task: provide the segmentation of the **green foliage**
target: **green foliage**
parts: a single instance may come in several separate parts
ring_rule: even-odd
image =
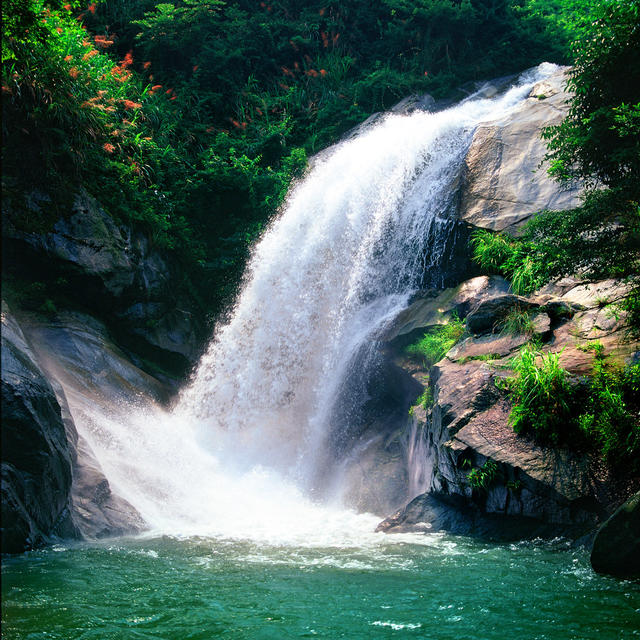
[[[430,368],[437,362],[442,359],[447,352],[457,343],[464,333],[465,329],[464,321],[457,318],[457,316],[453,316],[447,324],[433,328],[415,343],[408,345],[405,349],[405,353],[412,358],[419,362],[426,368]]]
[[[471,240],[474,261],[486,272],[500,274],[511,280],[511,288],[517,295],[528,295],[541,286],[546,280],[546,274],[542,262],[538,259],[536,247],[532,242],[526,242],[503,233],[495,233],[482,229],[477,229],[472,233]]]
[[[578,426],[590,442],[594,443],[608,465],[629,466],[636,470],[640,469],[638,458],[640,451],[640,364],[635,364],[625,368],[608,361],[601,344],[593,343],[594,365],[584,410],[578,417]]]
[[[532,335],[534,332],[534,327],[531,315],[528,309],[519,305],[515,305],[508,310],[504,317],[500,320],[500,328],[502,333],[513,335]]]
[[[635,364],[624,367],[612,361],[605,355],[603,346],[598,340],[585,345],[582,350],[594,352],[593,373],[584,385],[571,383],[565,370],[560,365],[557,353],[544,354],[528,345],[522,348],[513,365],[515,376],[505,380],[513,405],[509,420],[516,433],[529,434],[541,443],[555,445],[563,444],[576,448],[587,448],[596,451],[608,465],[635,472],[640,468],[640,365]]]
[[[490,459],[487,459],[483,466],[474,468],[467,474],[467,480],[472,488],[481,491],[486,492],[497,478],[498,474],[498,466],[496,462]]]
[[[513,406],[510,416],[510,423],[516,433],[531,434],[539,441],[556,445],[566,440],[571,434],[570,426],[574,415],[574,406],[575,392],[564,369],[560,366],[558,354],[544,354],[526,344],[514,360],[513,365],[515,376],[507,380],[509,390]]]
[[[544,134],[549,146],[550,173],[564,181],[579,177],[591,185],[602,184],[612,188],[623,188],[638,194],[637,180],[640,175],[640,72],[640,2],[636,0],[606,0],[595,10],[595,20],[587,35],[574,44],[575,61],[568,84],[569,89],[574,92],[569,113],[560,125],[548,128]]]
[[[433,393],[430,386],[427,386],[422,394],[417,399],[416,403],[426,409],[432,408],[434,399],[433,397]]]
[[[373,4],[361,0],[260,3],[247,0],[175,0],[171,2],[103,0],[88,5],[77,0],[9,0],[3,3],[3,189],[20,228],[42,231],[68,209],[72,197],[82,186],[117,220],[141,225],[155,242],[170,250],[182,261],[186,279],[211,311],[218,311],[235,290],[251,246],[282,202],[290,182],[303,172],[308,154],[327,146],[351,127],[410,93],[428,91],[440,98],[462,83],[518,71],[543,60],[568,61],[568,42],[579,27],[575,19],[591,2],[560,0],[386,0]],[[34,211],[21,200],[36,187],[51,197],[51,205]],[[621,130],[635,127],[635,113],[622,109],[617,113]]]

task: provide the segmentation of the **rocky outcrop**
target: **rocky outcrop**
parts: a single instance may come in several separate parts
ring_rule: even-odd
[[[566,116],[568,97],[565,87],[567,68],[564,68],[533,87],[528,98],[517,110],[502,121],[484,124],[477,128],[465,160],[465,171],[461,194],[460,217],[472,226],[513,233],[536,212],[546,209],[565,210],[579,206],[580,187],[561,189],[547,174],[543,162],[547,146],[539,135],[544,127],[558,124]]]
[[[3,303],[2,359],[3,415],[2,443],[3,447],[2,481],[3,501],[3,551],[12,553],[39,546],[57,536],[95,538],[139,532],[146,527],[144,521],[128,502],[114,493],[89,442],[92,434],[87,416],[91,408],[119,401],[166,398],[170,392],[167,387],[138,368],[110,341],[106,327],[94,318],[75,312],[68,312],[46,320],[36,315],[21,313],[19,322]]]
[[[10,205],[3,219],[3,248],[5,255],[3,267],[10,273],[16,270],[48,285],[50,297],[60,293],[65,299],[65,307],[72,306],[106,319],[124,347],[142,358],[139,363],[153,362],[173,376],[182,377],[200,354],[205,332],[204,323],[196,312],[197,306],[184,290],[178,266],[169,261],[167,252],[161,253],[154,249],[150,237],[130,227],[116,224],[94,199],[83,193],[77,195],[69,214],[54,221],[49,228],[34,230],[20,227],[24,216],[13,214]],[[46,196],[31,199],[30,205],[36,212],[46,205]]]
[[[596,571],[613,575],[624,578],[640,578],[640,492],[638,492],[616,510],[614,514],[599,529],[595,538],[591,555],[591,564]]]
[[[598,338],[611,361],[627,362],[637,356],[638,344],[626,339],[624,313],[611,306],[626,290],[625,285],[612,281],[593,283],[565,281],[550,286],[528,298],[477,288],[478,278],[460,286],[483,292],[470,307],[458,307],[460,317],[465,317],[471,331],[432,368],[429,378],[434,405],[413,407],[412,415],[424,432],[429,459],[425,495],[399,511],[381,525],[382,530],[393,531],[424,528],[424,522],[431,522],[432,530],[444,529],[462,533],[487,533],[499,537],[496,524],[502,517],[505,530],[517,538],[556,533],[578,537],[592,532],[613,508],[620,495],[611,489],[610,479],[590,455],[556,447],[543,447],[528,438],[515,434],[509,423],[510,406],[499,380],[512,374],[509,360],[535,332],[545,351],[559,352],[561,363],[576,379],[589,373],[593,364],[593,353],[584,346]],[[442,321],[443,302],[451,297],[450,291],[415,301],[412,306],[426,322],[421,331]],[[512,307],[531,316],[530,333],[512,335],[500,329],[502,318]],[[402,365],[418,381],[425,381],[424,373],[402,355],[402,343],[390,332],[396,364]],[[471,469],[483,470],[488,461],[495,466],[485,487],[472,486],[468,477]],[[419,323],[414,312],[409,331],[418,337]],[[462,511],[456,516],[444,516],[442,511],[454,507]],[[404,317],[397,326],[406,326]]]
[[[73,450],[67,437],[68,426],[63,419],[62,412],[54,391],[40,368],[15,319],[11,316],[7,307],[3,305],[2,312],[2,553],[14,553],[43,544],[56,536],[70,537],[76,535],[71,516],[70,491],[72,478]]]

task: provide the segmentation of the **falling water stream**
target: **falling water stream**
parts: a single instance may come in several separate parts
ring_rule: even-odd
[[[335,493],[335,433],[350,429],[349,418],[362,402],[350,380],[364,378],[376,355],[376,334],[403,308],[414,291],[437,278],[451,226],[452,200],[463,159],[478,124],[507,117],[555,67],[545,64],[524,75],[514,87],[494,99],[472,97],[443,112],[391,115],[325,154],[291,191],[283,208],[255,247],[236,303],[214,335],[204,356],[171,412],[154,405],[115,402],[106,407],[71,392],[68,397],[74,420],[92,447],[114,491],[129,501],[147,522],[150,531],[135,539],[59,546],[5,562],[3,622],[14,638],[262,638],[337,637],[505,638],[504,622],[519,614],[512,638],[628,638],[637,632],[640,603],[636,587],[593,575],[583,550],[558,552],[562,544],[493,546],[436,534],[387,535],[372,533],[382,514],[356,513]],[[425,450],[414,438],[408,450],[410,484],[417,493]]]

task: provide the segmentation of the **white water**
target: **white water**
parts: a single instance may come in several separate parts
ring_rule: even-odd
[[[499,99],[470,99],[444,112],[391,116],[359,136],[336,147],[292,190],[283,210],[254,249],[242,289],[228,323],[219,328],[174,411],[168,413],[154,407],[110,409],[108,417],[94,407],[83,408],[86,433],[114,489],[133,504],[152,527],[165,532],[325,544],[370,532],[378,519],[368,515],[357,515],[340,506],[317,505],[308,497],[327,483],[322,473],[331,473],[328,439],[333,430],[345,427],[333,409],[348,377],[364,375],[350,370],[356,354],[362,355],[378,331],[405,306],[410,293],[419,285],[425,269],[440,259],[454,184],[476,125],[508,116],[528,94],[533,85],[556,69],[543,64]]]

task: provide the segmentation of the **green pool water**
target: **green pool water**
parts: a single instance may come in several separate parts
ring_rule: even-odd
[[[613,640],[640,637],[640,585],[597,575],[590,569],[587,552],[568,548],[563,542],[495,545],[435,534],[420,536],[370,536],[365,543],[346,546],[293,546],[207,538],[148,537],[54,547],[3,560],[2,589],[2,637],[8,639],[181,639],[396,638],[475,640],[504,639]]]

